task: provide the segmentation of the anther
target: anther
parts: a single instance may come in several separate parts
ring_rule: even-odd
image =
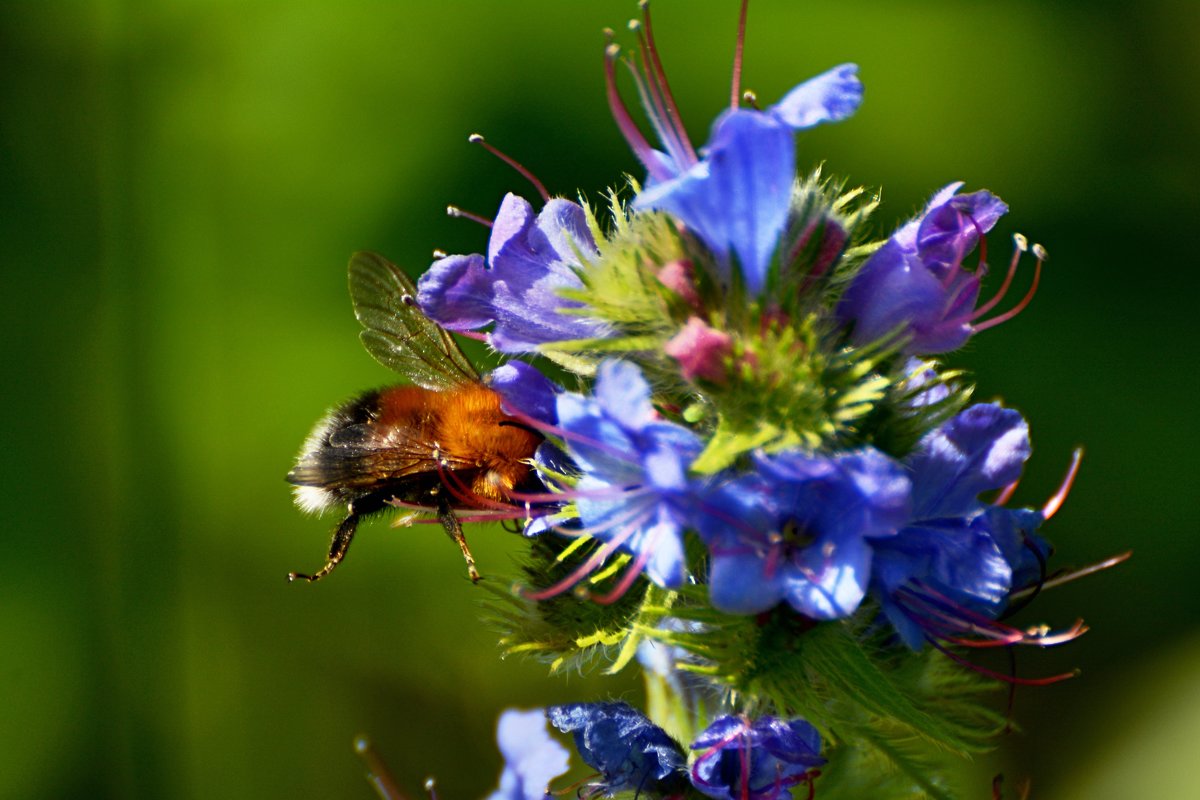
[[[449,205],[446,210],[449,217],[467,219],[478,223],[488,228],[492,228],[493,222],[480,215],[469,212],[453,205]]]
[[[436,260],[440,260],[445,258],[449,255],[447,252],[440,249],[435,249],[432,253],[432,257]]]
[[[470,143],[481,145],[486,150],[506,163],[532,184],[542,198],[544,203],[549,200],[550,196],[543,183],[528,169],[519,162],[494,146],[487,142],[481,134],[475,133],[467,137]]]
[[[745,90],[742,94],[742,101],[753,109],[756,110],[762,110],[758,104],[757,94],[752,90]]]

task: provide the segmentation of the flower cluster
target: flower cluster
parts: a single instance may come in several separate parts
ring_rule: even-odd
[[[798,85],[774,105],[742,104],[740,40],[730,107],[715,120],[703,148],[690,143],[662,66],[645,2],[632,56],[610,41],[605,60],[609,108],[647,176],[609,197],[606,209],[542,193],[541,208],[512,193],[490,223],[486,254],[441,256],[418,281],[416,303],[441,328],[481,339],[512,359],[485,379],[502,398],[509,421],[543,440],[530,463],[539,485],[509,489],[478,518],[520,520],[531,554],[515,593],[502,599],[509,650],[546,655],[554,666],[600,657],[616,672],[651,640],[671,654],[656,670],[678,715],[671,734],[625,703],[580,703],[547,709],[552,726],[573,736],[580,755],[598,774],[583,794],[673,796],[694,792],[722,800],[778,799],[818,775],[822,732],[837,743],[829,766],[856,746],[887,763],[895,752],[870,743],[915,734],[950,750],[969,751],[998,726],[950,670],[1018,682],[1037,682],[993,670],[961,655],[962,648],[1057,644],[1083,633],[1081,622],[1060,633],[1006,623],[1045,583],[1050,548],[1038,531],[1062,504],[1078,466],[1077,456],[1060,490],[1041,509],[1008,506],[1031,451],[1028,425],[1020,413],[997,402],[972,404],[969,376],[933,360],[1021,312],[1036,292],[1046,252],[1019,235],[999,288],[983,302],[988,236],[1009,208],[994,194],[955,182],[934,193],[923,210],[882,240],[872,240],[866,229],[878,196],[797,166],[795,131],[850,118],[864,99],[856,65],[846,63]],[[538,799],[566,761],[534,716],[505,716],[499,739],[508,764],[496,797]],[[660,145],[651,144],[623,99],[617,68],[627,69]],[[1023,299],[996,314],[1031,249],[1036,263]]]

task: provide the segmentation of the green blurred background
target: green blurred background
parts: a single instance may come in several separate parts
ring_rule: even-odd
[[[393,379],[360,348],[344,283],[350,251],[374,248],[419,272],[435,247],[458,253],[484,248],[484,231],[441,213],[448,202],[491,215],[506,189],[528,187],[465,138],[476,130],[529,164],[556,193],[598,193],[627,170],[641,174],[609,119],[602,93],[600,28],[619,27],[636,9],[627,0],[432,3],[101,0],[0,6],[0,240],[3,257],[3,482],[7,561],[0,583],[0,798],[372,797],[349,741],[367,730],[411,792],[434,773],[447,800],[484,796],[498,775],[492,725],[503,706],[636,695],[635,683],[591,675],[552,680],[534,663],[500,659],[456,549],[434,530],[367,525],[339,574],[317,586],[285,584],[285,572],[319,566],[333,521],[302,517],[282,479],[303,437],[328,404]],[[998,264],[1015,229],[1046,245],[1052,256],[1036,303],[1014,322],[980,336],[952,361],[976,369],[983,399],[1001,395],[1030,418],[1037,448],[1017,500],[1037,505],[1054,490],[1076,443],[1089,450],[1066,510],[1047,527],[1064,563],[1087,563],[1132,546],[1136,558],[1117,570],[1047,594],[1031,616],[1062,624],[1084,615],[1094,631],[1060,651],[1021,654],[1026,675],[1083,666],[1078,681],[1018,693],[1016,714],[1025,727],[963,778],[981,798],[994,771],[1032,778],[1035,798],[1192,798],[1200,722],[1200,544],[1195,473],[1196,271],[1200,122],[1200,4],[1193,2],[753,2],[745,82],[769,103],[798,81],[848,59],[860,63],[867,102],[851,121],[802,135],[800,160],[884,189],[881,234],[953,178],[995,191],[1013,207],[992,241]],[[737,4],[657,0],[656,23],[672,82],[696,141],[725,100]],[[484,573],[505,573],[519,540],[488,529],[471,540]]]

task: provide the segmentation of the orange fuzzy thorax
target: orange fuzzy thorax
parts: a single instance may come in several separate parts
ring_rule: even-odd
[[[454,470],[479,470],[470,485],[474,493],[490,500],[504,501],[511,490],[527,477],[530,469],[528,462],[542,438],[523,427],[499,424],[513,419],[500,410],[501,398],[496,392],[482,385],[466,385],[441,391],[434,391],[416,387],[395,387],[382,392],[379,399],[379,417],[376,423],[382,430],[388,430],[411,446],[428,446],[432,460],[435,451],[448,462],[448,468]]]

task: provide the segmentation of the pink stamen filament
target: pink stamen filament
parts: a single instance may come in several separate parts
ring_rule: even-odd
[[[1042,509],[1043,519],[1048,520],[1054,516],[1062,506],[1070,492],[1079,470],[1083,453],[1082,448],[1076,448],[1073,452],[1071,462],[1066,475],[1055,494],[1046,502]]]
[[[698,161],[697,155],[686,133],[667,79],[655,42],[649,4],[648,0],[643,0],[639,5],[643,13],[643,22],[645,29],[646,48],[650,56],[650,74],[658,85],[662,96],[667,124],[674,130],[676,142],[681,146],[685,160],[677,159],[681,167],[690,166]]]
[[[453,205],[447,206],[447,215],[453,218],[459,218],[471,220],[490,229],[494,225],[492,221],[480,215],[465,210]]]
[[[536,602],[554,597],[572,588],[593,572],[611,555],[637,533],[641,522],[645,522],[648,514],[626,527],[605,544],[582,565],[563,579],[546,589],[531,593],[524,593],[525,597]]]
[[[1006,312],[981,323],[973,325],[973,329],[977,333],[1005,322],[1013,318],[1027,307],[1036,293],[1039,284],[1045,257],[1045,251],[1038,245],[1034,245],[1033,249],[1037,262],[1033,279],[1030,287],[1026,294],[1016,306]],[[972,315],[971,320],[978,318],[980,314],[978,311]]]
[[[468,137],[469,142],[481,145],[486,150],[506,163],[532,184],[544,202],[549,200],[550,196],[543,183],[527,168],[510,156],[487,142],[482,135],[476,133]]]
[[[1029,678],[1023,678],[995,671],[969,661],[941,645],[936,640],[927,637],[927,641],[936,649],[957,663],[978,673],[1006,683],[1028,686],[1046,686],[1076,677],[1080,674],[1077,670],[1048,677],[1035,679]]]
[[[638,485],[630,485],[628,486],[614,486],[609,488],[584,490],[570,489],[561,492],[537,493],[509,492],[507,496],[516,501],[538,503],[542,502],[555,503],[567,502],[578,499],[611,499],[627,495],[642,488]]]
[[[620,449],[606,443],[548,423],[515,410],[505,410],[507,414],[515,420],[532,428],[540,433],[553,435],[567,442],[579,443],[631,464],[636,462],[630,456],[629,452]]]
[[[687,155],[678,133],[668,118],[662,91],[645,65],[649,58],[646,41],[640,27],[636,21],[631,21],[630,25],[638,34],[643,63],[641,75],[631,60],[626,60],[624,64],[632,76],[639,98],[652,126],[672,159],[681,166],[688,166]]]
[[[1002,506],[1011,500],[1021,480],[1019,478],[1002,488],[1000,492],[992,502],[993,506]]]
[[[907,611],[912,611],[910,618],[924,629],[951,643],[969,647],[982,648],[1020,644],[1047,647],[1058,645],[1077,638],[1087,632],[1088,628],[1080,619],[1069,629],[1055,634],[1037,634],[1021,630],[979,614],[954,602],[929,587],[919,586],[919,592],[905,586],[897,593],[898,599],[902,594]],[[955,634],[969,633],[984,637],[984,640],[955,638]],[[934,620],[941,620],[945,625],[937,625]]]
[[[975,311],[975,316],[981,316],[989,312],[1000,302],[1007,292],[1016,273],[1020,258],[1027,249],[1027,242],[1023,236],[1017,233],[1014,237],[1014,251],[1002,285],[993,297],[985,304]]]
[[[734,56],[730,107],[734,110],[738,109],[741,96],[741,83],[746,25],[748,12],[748,0],[742,0],[739,17],[737,37]]]
[[[1131,550],[1094,564],[1056,576],[1044,582],[1041,588],[1046,589],[1062,585],[1078,579],[1113,567],[1131,558],[1132,554]]]
[[[657,534],[645,543],[645,545],[615,587],[607,593],[591,597],[592,601],[604,605],[609,605],[623,597],[630,587],[643,572],[648,561],[663,532],[659,530]]]
[[[606,94],[611,112],[619,129],[638,159],[652,176],[658,180],[667,180],[674,176],[659,161],[652,149],[634,122],[616,87],[614,63],[619,53],[619,46],[610,43],[605,50],[605,66]]]
[[[476,341],[485,342],[487,341],[487,334],[482,332],[472,331],[455,331],[456,334]]]

